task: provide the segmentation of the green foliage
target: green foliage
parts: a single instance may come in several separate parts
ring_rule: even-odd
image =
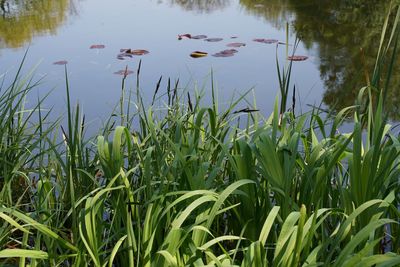
[[[281,98],[276,100],[273,114],[267,119],[260,119],[260,115],[249,109],[235,111],[242,96],[221,113],[212,87],[213,102],[211,108],[201,107],[201,97],[197,95],[194,100],[178,91],[178,83],[167,88],[168,105],[161,112],[153,104],[146,108],[143,99],[137,94],[137,110],[131,108],[131,92],[126,100],[123,88],[120,105],[120,118],[111,118],[96,142],[84,137],[84,121],[78,105],[75,110],[71,107],[67,78],[67,128],[61,130],[62,141],[54,137],[56,124],[48,124],[39,103],[31,109],[25,109],[24,98],[32,87],[29,81],[24,83],[17,77],[9,89],[3,91],[0,100],[1,112],[0,181],[2,185],[0,200],[0,264],[7,266],[209,266],[400,266],[399,162],[400,140],[393,132],[384,110],[386,82],[382,82],[379,70],[396,49],[399,31],[391,30],[387,39],[385,26],[373,78],[370,84],[361,89],[355,105],[326,116],[317,110],[298,116],[293,111],[286,111],[287,90],[290,79],[290,68],[283,71]],[[29,200],[20,196],[15,199],[14,177],[23,177],[27,181],[23,188]],[[341,124],[354,113],[351,131],[341,134]],[[37,114],[38,123],[34,124],[33,114]],[[117,127],[113,119],[122,124]],[[140,93],[139,80],[136,89]],[[248,123],[243,126],[244,116]],[[389,38],[389,46],[384,45]]]

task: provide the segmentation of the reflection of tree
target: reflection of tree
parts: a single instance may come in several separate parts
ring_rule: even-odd
[[[274,23],[283,23],[276,18],[288,17],[287,12],[291,13],[292,26],[295,32],[308,48],[314,47],[318,51],[320,74],[326,88],[323,100],[326,104],[339,109],[347,105],[352,105],[358,90],[366,84],[365,71],[372,72],[379,44],[383,21],[388,11],[390,4],[390,0],[351,0],[347,1],[337,0],[303,0],[300,5],[298,0],[272,0],[266,1],[258,0],[241,0],[242,4],[250,11],[263,16]],[[388,103],[390,107],[390,116],[397,119],[400,117],[397,107],[400,100],[395,88],[400,84],[399,70],[400,62],[398,60],[396,75],[392,78],[394,89],[389,94]],[[274,7],[284,1],[284,10]],[[254,6],[260,3],[264,3],[264,8],[258,8]]]
[[[1,0],[1,8],[3,15],[0,19],[0,41],[3,46],[15,48],[20,47],[31,40],[36,35],[50,33],[54,34],[56,29],[62,24],[66,17],[69,5],[69,0],[37,0],[33,1],[27,0]]]
[[[225,8],[231,3],[231,0],[170,0],[171,5],[178,5],[182,7],[184,9],[189,11],[193,11],[201,13],[209,13],[213,11]]]
[[[7,1],[5,0],[1,0],[0,3],[0,9],[2,10],[2,14],[4,18],[6,14],[9,10],[9,4],[5,2]]]
[[[268,21],[273,23],[275,27],[279,29],[284,28],[285,23],[290,20],[292,13],[288,5],[290,5],[289,0],[272,0],[268,1],[258,0],[240,0],[240,3],[249,11],[253,14],[267,19]]]

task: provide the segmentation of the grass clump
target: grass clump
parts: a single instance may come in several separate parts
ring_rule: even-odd
[[[0,181],[2,185],[0,199],[0,264],[7,266],[299,266],[400,266],[399,197],[399,166],[400,140],[389,125],[384,111],[385,93],[390,83],[390,67],[386,77],[381,69],[395,58],[399,33],[397,26],[399,16],[395,16],[393,31],[383,30],[380,53],[370,83],[360,90],[358,102],[336,114],[325,115],[316,110],[295,117],[294,109],[286,111],[291,64],[281,70],[281,103],[278,98],[271,116],[265,119],[254,109],[238,109],[239,98],[221,113],[215,100],[209,108],[202,107],[199,95],[192,99],[178,91],[178,84],[167,83],[167,108],[160,113],[153,104],[146,108],[138,93],[134,113],[130,97],[125,101],[124,79],[120,106],[119,127],[111,118],[102,134],[94,140],[84,138],[84,119],[78,106],[74,110],[69,100],[69,89],[67,81],[67,128],[61,128],[62,140],[54,139],[56,124],[46,124],[48,113],[42,114],[41,101],[31,109],[26,109],[24,103],[27,94],[36,84],[16,78],[10,87],[2,92],[0,99],[1,112]],[[341,134],[340,125],[353,114],[352,130]],[[23,194],[17,193],[14,180],[24,178]],[[137,80],[137,93],[141,89]],[[159,89],[159,81],[153,102]],[[242,127],[244,118],[248,123]]]

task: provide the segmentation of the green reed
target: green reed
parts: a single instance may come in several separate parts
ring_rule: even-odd
[[[203,106],[199,94],[192,95],[177,82],[168,81],[164,95],[160,86],[162,77],[158,82],[150,105],[146,105],[140,94],[139,70],[135,92],[126,92],[124,79],[119,107],[120,118],[110,117],[101,134],[94,139],[85,137],[85,120],[78,105],[74,108],[70,101],[69,84],[66,76],[67,110],[66,122],[48,123],[48,113],[42,109],[43,99],[28,109],[25,100],[30,91],[40,84],[21,78],[19,71],[10,86],[1,90],[0,101],[0,179],[1,189],[0,202],[0,263],[5,266],[301,266],[400,266],[399,210],[400,140],[387,122],[384,103],[386,92],[390,86],[391,63],[396,55],[399,32],[399,7],[393,6],[395,16],[389,15],[385,23],[376,66],[369,84],[361,89],[356,103],[336,114],[322,114],[317,108],[305,114],[295,114],[294,110],[286,110],[291,66],[280,73],[281,98],[277,98],[271,117],[263,118],[254,107],[240,109],[238,103],[248,103],[245,95],[235,100],[224,110],[217,106],[216,88],[212,85],[212,107]],[[341,124],[351,121],[352,128],[348,133],[341,133]],[[166,105],[160,107],[155,104],[158,97],[164,97]],[[55,129],[61,125],[61,133]],[[16,183],[22,177],[24,183]]]

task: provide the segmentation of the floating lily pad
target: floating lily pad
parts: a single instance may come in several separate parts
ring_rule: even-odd
[[[260,38],[256,38],[258,39],[253,39],[253,41],[261,43],[269,44],[276,43],[279,41],[275,39],[268,39]]]
[[[69,62],[65,60],[60,60],[62,61],[57,61],[52,64],[56,65],[65,65]]]
[[[191,36],[191,39],[204,39],[208,37],[205,35],[194,35],[196,36]]]
[[[117,59],[121,60],[125,60],[127,57],[132,58],[133,56],[132,54],[126,53],[122,53],[117,55]]]
[[[114,74],[119,75],[121,75],[126,76],[134,73],[135,72],[130,70],[124,69],[126,70],[121,70],[114,72]]]
[[[194,58],[198,58],[207,56],[209,54],[206,52],[199,51],[195,51],[191,53],[190,56],[190,57]]]
[[[128,53],[130,54],[139,56],[148,54],[149,52],[149,51],[141,49],[135,49],[137,50],[132,50]]]
[[[232,54],[237,53],[238,53],[238,50],[234,49],[227,49],[220,52],[227,53],[234,53]]]
[[[128,54],[136,56],[141,56],[145,55],[149,53],[149,51],[142,49],[129,49],[123,50],[121,49],[124,54]]]
[[[185,38],[191,39],[192,38],[191,34],[185,33],[187,34],[182,34],[178,35],[178,40],[183,40],[181,39]]]
[[[97,44],[93,45],[92,46],[91,44],[90,49],[104,49],[105,47],[105,45]]]
[[[223,40],[223,38],[206,38],[208,39],[204,39],[204,41],[211,42],[218,42]]]
[[[296,55],[292,56],[288,56],[288,58],[287,59],[291,61],[304,61],[308,59],[308,57],[306,56],[299,55]]]
[[[127,58],[132,58],[134,54],[132,52],[136,50],[128,49],[120,49],[120,51],[121,53],[117,55],[117,59],[121,60],[125,60]]]
[[[124,56],[134,55],[138,56],[145,55],[149,53],[149,51],[142,49],[134,49],[136,50],[130,49],[120,49],[120,53],[121,52],[123,53],[119,55]]]
[[[230,43],[226,45],[229,47],[242,47],[247,45],[245,43],[235,42],[236,43]]]
[[[228,50],[224,50],[212,55],[212,56],[217,57],[230,57],[234,55],[234,54],[238,52],[237,50],[233,49],[226,49]]]

